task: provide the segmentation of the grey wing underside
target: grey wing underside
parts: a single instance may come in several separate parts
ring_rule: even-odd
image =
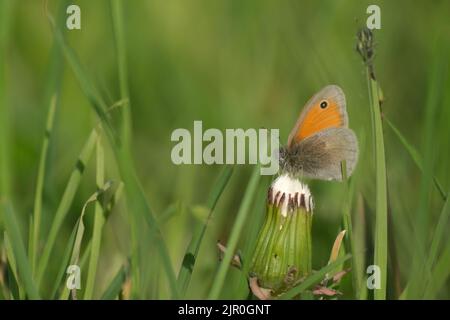
[[[327,180],[342,180],[341,162],[345,160],[347,176],[348,177],[352,174],[357,162],[358,156],[358,146],[356,137],[352,129],[342,128],[330,128],[317,133],[303,140],[293,148],[296,159],[295,163],[299,166],[296,170],[297,175],[309,178]]]

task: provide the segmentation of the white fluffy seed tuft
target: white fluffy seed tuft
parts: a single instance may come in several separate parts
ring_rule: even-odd
[[[281,205],[281,214],[286,217],[288,212],[293,209],[301,207],[305,208],[307,212],[312,211],[314,206],[313,201],[310,190],[307,185],[302,183],[297,179],[293,178],[288,175],[281,175],[273,182],[271,186],[270,201],[277,205]]]

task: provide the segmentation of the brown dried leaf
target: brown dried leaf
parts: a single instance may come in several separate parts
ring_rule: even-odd
[[[346,230],[344,230],[340,232],[336,238],[334,243],[332,249],[329,261],[329,264],[335,261],[338,257],[342,242],[346,232]]]
[[[314,295],[318,295],[333,296],[340,294],[341,294],[339,291],[335,290],[322,286],[317,286],[313,292]]]
[[[131,282],[131,278],[127,278],[123,284],[122,287],[121,296],[121,300],[129,300],[131,296],[131,287],[132,283]]]
[[[344,270],[343,270],[337,273],[333,276],[333,282],[336,283],[340,282],[340,281],[344,275],[348,273],[349,271],[350,273],[351,268],[348,269]]]
[[[263,300],[269,300],[272,298],[271,291],[270,289],[260,287],[258,283],[258,281],[257,277],[250,277],[249,282],[249,286],[252,292],[258,299]]]
[[[231,262],[231,265],[239,269],[243,268],[242,267],[242,262],[240,256],[237,254],[235,254]],[[222,260],[226,250],[226,247],[219,241],[218,240],[217,245],[219,252],[219,259]]]

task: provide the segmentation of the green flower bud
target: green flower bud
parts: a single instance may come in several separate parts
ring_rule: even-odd
[[[313,201],[311,194],[307,185],[303,184],[298,180],[283,174],[274,181],[268,191],[267,212],[265,221],[259,234],[250,270],[251,277],[256,277],[261,288],[270,289],[273,295],[277,295],[290,288],[311,272],[311,236]]]

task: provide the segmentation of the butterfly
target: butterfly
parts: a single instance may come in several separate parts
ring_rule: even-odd
[[[325,180],[343,180],[341,164],[345,160],[347,178],[353,173],[358,157],[358,142],[355,134],[348,126],[348,119],[345,96],[341,88],[336,85],[328,85],[313,96],[306,104],[288,138],[287,145],[279,149],[280,172],[298,178],[302,177]]]

